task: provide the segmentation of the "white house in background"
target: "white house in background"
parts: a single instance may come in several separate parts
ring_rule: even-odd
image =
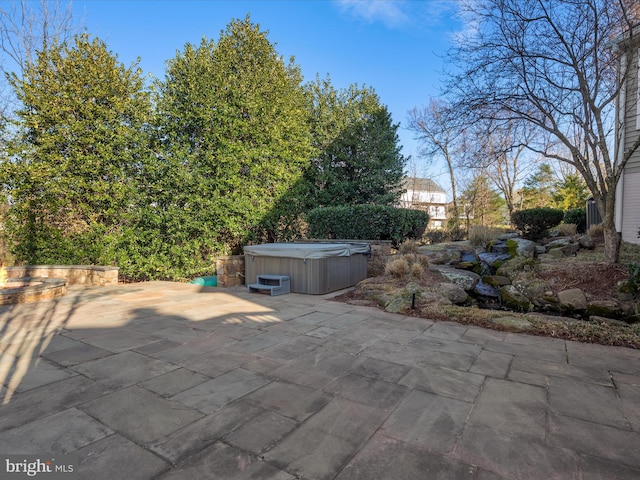
[[[401,197],[400,202],[400,206],[404,208],[418,209],[428,212],[429,216],[429,228],[441,228],[446,222],[446,204],[447,206],[446,192],[436,183],[433,180],[425,178],[405,177],[403,181],[403,188],[406,190]]]
[[[622,53],[620,61],[620,70],[630,66],[629,74],[622,86],[617,102],[616,121],[616,138],[618,142],[616,150],[620,158],[624,151],[632,147],[640,135],[640,63],[639,59],[640,51],[640,27],[636,27],[634,34],[631,39],[627,36],[623,36],[616,41],[616,46]],[[637,149],[626,165],[624,169],[616,191],[616,230],[621,233],[622,240],[631,243],[640,243],[638,236],[640,228],[640,149]]]

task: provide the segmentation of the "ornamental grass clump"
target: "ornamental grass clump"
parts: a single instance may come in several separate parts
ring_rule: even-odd
[[[416,240],[412,239],[407,239],[400,245],[398,249],[398,253],[405,255],[408,254],[416,254],[419,244]]]
[[[416,262],[411,265],[411,275],[416,278],[419,279],[423,277],[424,273],[424,268],[422,264],[418,262]]]
[[[394,277],[398,278],[402,278],[408,274],[410,270],[410,265],[406,258],[402,257],[394,258],[387,261],[385,268],[385,274]]]

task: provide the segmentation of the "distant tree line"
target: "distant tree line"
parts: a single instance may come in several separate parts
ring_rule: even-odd
[[[205,38],[197,45],[188,44],[167,63],[165,76],[147,85],[139,65],[124,66],[100,39],[84,34],[48,38],[8,78],[19,108],[4,111],[0,180],[7,203],[3,231],[18,263],[118,264],[124,277],[135,279],[187,278],[210,272],[215,256],[240,253],[243,245],[254,242],[288,240],[304,234],[304,213],[315,207],[363,204],[391,205],[398,202],[406,159],[399,152],[397,129],[388,110],[372,88],[353,85],[346,89],[334,89],[329,77],[304,84],[299,66],[279,56],[267,35],[249,17],[231,22],[216,42]]]

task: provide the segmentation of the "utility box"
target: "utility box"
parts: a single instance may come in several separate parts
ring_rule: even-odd
[[[587,220],[586,224],[587,232],[592,225],[597,225],[602,223],[602,219],[598,210],[595,200],[591,197],[586,203],[586,208]]]

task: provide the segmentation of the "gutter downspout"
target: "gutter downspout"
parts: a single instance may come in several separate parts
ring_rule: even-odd
[[[624,149],[626,138],[626,125],[625,120],[627,107],[626,100],[627,81],[625,77],[617,102],[616,115],[616,130],[621,129],[618,146],[617,158],[616,160],[619,165],[624,155]],[[622,233],[624,204],[623,200],[624,196],[624,170],[622,170],[616,189],[615,210],[615,217],[614,219],[616,231]],[[620,72],[624,71],[628,60],[625,52],[621,59]],[[622,111],[622,120],[620,117]]]

